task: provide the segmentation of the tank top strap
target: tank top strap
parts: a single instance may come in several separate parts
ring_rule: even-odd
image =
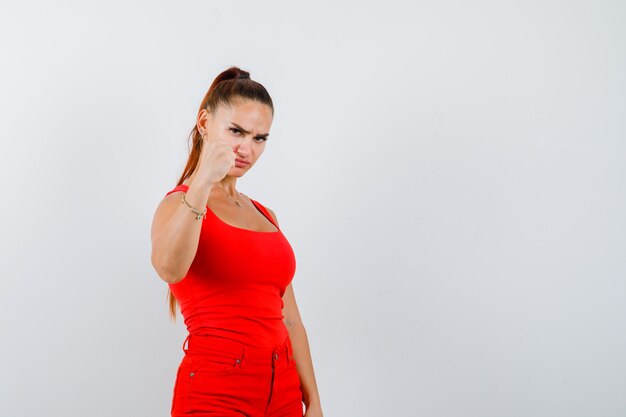
[[[257,208],[258,210],[262,212],[267,219],[280,231],[280,227],[278,226],[269,212],[262,204],[255,200],[251,198],[250,199]]]
[[[185,192],[188,190],[188,186],[184,184],[180,184],[168,192],[167,192],[165,196],[167,196],[172,193],[177,191],[181,191]]]
[[[280,227],[278,226],[269,212],[263,205],[254,199],[250,198],[250,199],[257,209],[275,226],[280,231]],[[177,191],[181,191],[185,192],[189,189],[188,185],[180,184],[173,188],[173,189],[166,193],[165,197],[166,196]]]

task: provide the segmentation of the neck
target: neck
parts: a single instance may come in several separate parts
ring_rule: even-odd
[[[227,175],[220,181],[220,185],[228,195],[232,197],[236,197],[237,196],[236,185],[236,177],[232,177]]]

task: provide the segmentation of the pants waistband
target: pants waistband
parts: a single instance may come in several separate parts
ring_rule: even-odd
[[[289,336],[279,345],[273,348],[252,347],[231,339],[211,335],[193,334],[188,334],[182,346],[185,355],[196,355],[200,356],[214,354],[226,355],[245,363],[254,363],[254,364],[271,366],[284,361],[288,366],[292,358],[292,348]]]

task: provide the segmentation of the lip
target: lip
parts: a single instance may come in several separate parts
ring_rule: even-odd
[[[235,162],[236,163],[235,165],[239,167],[241,167],[249,165],[250,163],[246,161],[238,159],[236,159]]]

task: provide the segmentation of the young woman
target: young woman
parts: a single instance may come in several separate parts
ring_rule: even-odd
[[[189,159],[177,186],[166,193],[155,212],[152,227],[152,263],[158,274],[169,286],[170,312],[175,319],[178,303],[189,334],[183,344],[184,356],[179,366],[173,391],[171,416],[182,416],[323,417],[307,337],[296,302],[291,282],[295,271],[295,258],[291,246],[281,231],[273,211],[237,190],[236,181],[253,167],[265,149],[274,113],[271,97],[261,84],[250,79],[249,73],[232,66],[217,76],[203,99],[190,138],[192,142]]]

